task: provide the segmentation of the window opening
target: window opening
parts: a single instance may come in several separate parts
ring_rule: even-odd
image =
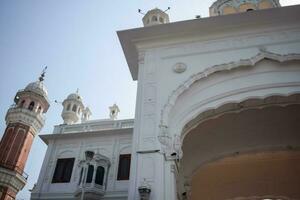
[[[89,165],[88,170],[87,176],[86,183],[91,183],[93,178],[94,166],[93,165]]]
[[[75,158],[65,158],[63,159],[58,159],[57,162],[55,170],[52,181],[52,183],[65,183],[70,182],[71,177],[74,163]]]
[[[74,104],[72,110],[74,112],[76,112],[77,108],[76,104],[75,106]]]
[[[98,166],[97,169],[96,174],[96,178],[95,183],[101,185],[103,185],[105,171],[104,167],[100,166]]]
[[[158,21],[158,20],[157,16],[153,16],[152,19],[153,22]]]
[[[119,159],[119,163],[118,172],[117,180],[129,180],[130,170],[131,154],[122,154],[124,155],[120,155]]]
[[[35,104],[34,101],[32,101],[29,106],[28,108],[31,112],[33,109]]]

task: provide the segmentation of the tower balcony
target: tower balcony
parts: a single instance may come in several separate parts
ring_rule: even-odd
[[[7,125],[10,123],[22,123],[31,127],[35,130],[35,133],[39,132],[40,130],[43,126],[45,122],[45,117],[43,113],[33,111],[28,109],[29,108],[19,107],[14,105],[8,109],[5,120]]]
[[[18,167],[8,166],[10,165],[0,163],[0,185],[6,187],[11,188],[16,192],[17,192],[23,189],[23,188],[27,182],[28,175],[23,171],[17,168]]]

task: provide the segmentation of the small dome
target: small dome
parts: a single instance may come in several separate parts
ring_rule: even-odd
[[[238,13],[250,11],[254,10],[258,10],[271,8],[280,7],[280,5],[279,0],[242,0],[244,1],[236,0],[218,0],[214,2],[210,8],[210,16],[224,15]]]
[[[169,17],[167,13],[157,8],[156,8],[147,12],[143,18],[143,22],[144,26],[151,26],[156,25],[169,23]]]
[[[45,97],[47,98],[48,94],[47,90],[42,81],[35,81],[37,82],[33,82],[29,84],[25,87],[24,91],[30,91]]]
[[[68,96],[66,100],[77,100],[82,101],[82,100],[81,96],[77,93],[73,93],[69,95]]]

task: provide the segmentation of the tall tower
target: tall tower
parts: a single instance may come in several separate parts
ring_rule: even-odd
[[[5,120],[7,125],[3,136],[0,143],[0,200],[14,200],[17,194],[24,186],[27,180],[27,176],[24,169],[32,143],[35,136],[41,129],[44,125],[45,119],[44,115],[47,111],[49,107],[49,101],[47,97],[47,91],[43,83],[45,72],[44,70],[38,81],[30,83],[23,90],[19,90],[16,95],[14,101],[14,105],[8,109]]]

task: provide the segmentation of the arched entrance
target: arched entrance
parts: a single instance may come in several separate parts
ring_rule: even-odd
[[[182,144],[183,156],[179,163],[179,171],[177,188],[181,193],[182,199],[186,198],[194,200],[220,200],[277,199],[300,199],[300,150],[300,104],[280,103],[276,105],[262,106],[257,105],[248,108],[235,106],[224,106],[219,112],[216,110],[209,115],[198,118],[198,122],[192,121],[193,126],[187,126],[185,136]],[[237,109],[230,110],[229,107]]]

